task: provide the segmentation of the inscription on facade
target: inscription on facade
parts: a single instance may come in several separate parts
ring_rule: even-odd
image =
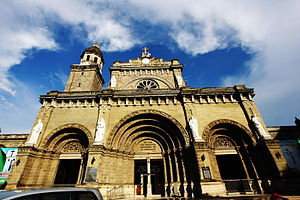
[[[145,153],[146,152],[157,153],[161,152],[159,145],[155,142],[150,140],[147,140],[140,142],[137,146],[135,150],[137,152]]]

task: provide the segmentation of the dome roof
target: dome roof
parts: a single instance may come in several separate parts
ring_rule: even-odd
[[[83,51],[80,57],[81,58],[83,58],[84,54],[87,53],[91,53],[96,55],[100,57],[104,65],[104,61],[102,53],[100,49],[100,47],[97,41],[95,44]]]

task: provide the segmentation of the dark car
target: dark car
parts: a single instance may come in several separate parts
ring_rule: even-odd
[[[103,200],[103,199],[98,189],[94,188],[47,188],[43,189],[23,190],[21,190],[1,191],[0,194],[0,199],[3,200]]]

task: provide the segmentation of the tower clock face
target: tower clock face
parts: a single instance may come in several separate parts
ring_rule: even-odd
[[[142,61],[142,63],[147,64],[149,64],[150,61],[149,58],[143,58]]]

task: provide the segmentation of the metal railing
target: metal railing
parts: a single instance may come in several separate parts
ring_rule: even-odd
[[[118,185],[120,186],[117,186],[113,188],[107,192],[107,198],[110,199],[115,199],[124,198],[125,196],[124,190],[124,186],[122,185]]]
[[[237,192],[241,193],[252,192],[256,193],[259,191],[259,187],[258,182],[252,179],[227,179],[225,180],[221,180],[224,182],[226,189],[228,193],[233,193]]]

